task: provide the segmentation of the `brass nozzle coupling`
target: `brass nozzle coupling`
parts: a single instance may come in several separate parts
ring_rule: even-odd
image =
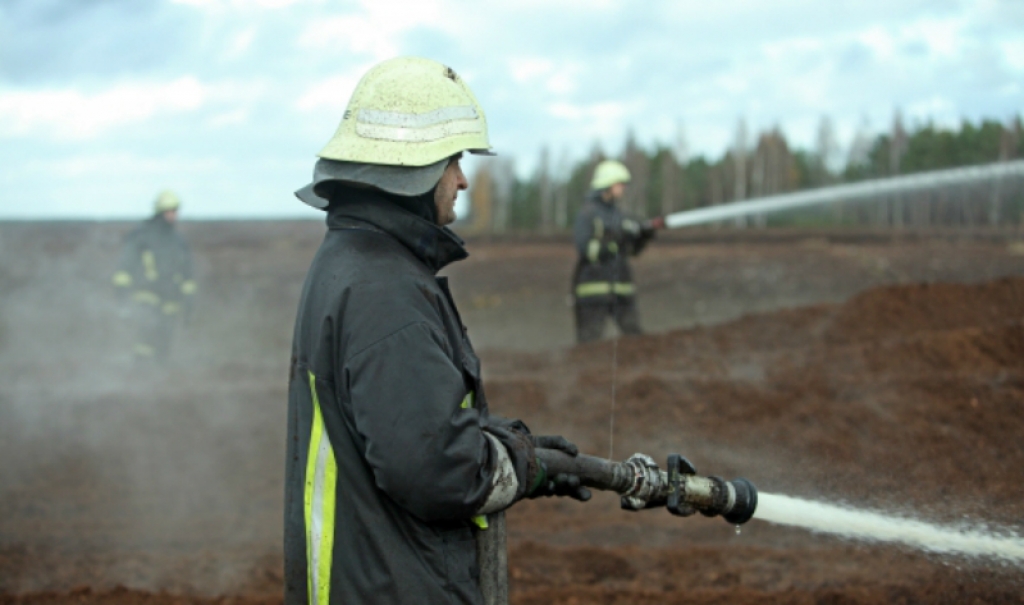
[[[748,479],[740,478],[730,481],[714,476],[697,476],[695,467],[685,458],[677,454],[671,454],[668,459],[666,507],[673,515],[688,516],[698,512],[705,516],[711,517],[721,515],[728,523],[743,524],[752,518],[757,506],[757,489]]]
[[[621,492],[621,508],[629,510],[640,510],[664,500],[663,495],[667,486],[665,473],[660,470],[656,462],[650,456],[640,453],[636,453],[625,461],[624,465],[632,471],[632,484],[625,491]]]

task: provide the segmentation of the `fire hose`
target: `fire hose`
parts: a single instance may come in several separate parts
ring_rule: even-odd
[[[664,506],[674,515],[689,516],[697,512],[709,517],[721,516],[731,524],[743,524],[752,517],[757,505],[757,490],[751,482],[742,478],[727,481],[718,477],[696,475],[696,469],[685,457],[675,454],[669,456],[666,470],[661,470],[649,455],[635,454],[622,463],[583,454],[574,457],[558,450],[538,449],[536,454],[544,463],[550,476],[562,473],[577,475],[586,487],[620,493],[622,509],[635,510]]]
[[[621,508],[634,511],[664,506],[671,514],[684,517],[699,513],[708,517],[721,516],[731,524],[744,524],[752,518],[757,506],[757,490],[751,482],[743,478],[727,481],[718,477],[697,475],[696,468],[684,457],[674,453],[669,456],[666,470],[662,470],[650,456],[638,453],[622,462],[581,454],[574,456],[552,449],[536,449],[536,455],[544,463],[549,477],[564,473],[579,476],[582,485],[594,489],[619,493]],[[480,583],[485,605],[508,605],[507,551],[504,512],[488,515],[489,529],[477,534],[478,559],[480,563]]]

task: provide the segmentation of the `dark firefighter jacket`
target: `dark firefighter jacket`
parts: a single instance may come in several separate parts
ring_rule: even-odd
[[[639,220],[626,215],[613,203],[604,201],[596,191],[589,196],[584,207],[577,216],[574,228],[574,238],[579,257],[574,273],[573,286],[577,303],[610,301],[614,296],[632,296],[636,293],[627,256],[639,254],[653,235],[653,231]]]
[[[481,600],[472,518],[490,494],[496,452],[482,430],[491,420],[481,385],[480,368],[444,279],[434,274],[445,265],[468,256],[456,235],[396,206],[370,190],[345,189],[345,199],[332,201],[327,218],[328,232],[313,261],[304,286],[295,327],[290,376],[285,521],[286,604],[478,604]]]
[[[159,306],[167,315],[179,312],[184,301],[188,300],[197,288],[193,280],[191,256],[186,242],[168,221],[158,214],[143,223],[125,237],[118,271],[113,276],[114,285],[131,291],[133,299],[141,303]]]

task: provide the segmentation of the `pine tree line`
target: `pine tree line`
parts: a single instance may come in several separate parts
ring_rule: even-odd
[[[690,157],[681,133],[674,145],[643,149],[630,132],[619,158],[628,166],[633,177],[623,206],[632,213],[648,217],[797,190],[933,170],[1024,158],[1024,131],[1020,116],[1006,123],[985,119],[976,125],[964,120],[958,129],[945,129],[928,122],[907,130],[898,111],[888,133],[870,136],[863,124],[854,137],[845,158],[841,156],[833,124],[827,117],[820,121],[814,150],[794,149],[778,127],[758,133],[750,142],[744,120],[738,121],[735,143],[716,161],[700,155]],[[511,159],[499,157],[482,164],[472,180],[470,229],[481,232],[531,232],[554,233],[567,231],[586,194],[594,165],[607,157],[597,145],[585,159],[573,162],[564,154],[554,159],[547,148],[542,149],[534,173],[527,178],[518,177]],[[736,227],[851,225],[881,227],[1024,225],[1024,179],[1006,179],[969,187],[952,187],[851,205],[841,204],[728,221]]]

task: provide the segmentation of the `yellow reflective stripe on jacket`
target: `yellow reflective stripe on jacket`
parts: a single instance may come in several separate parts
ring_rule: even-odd
[[[306,532],[308,593],[311,605],[328,605],[330,601],[330,580],[333,549],[336,498],[337,467],[335,457],[325,425],[317,392],[314,373],[308,372],[313,411],[313,416],[305,476],[304,507]]]
[[[141,258],[144,270],[145,278],[149,281],[156,281],[159,276],[156,266],[156,260],[151,250],[144,250],[142,253]]]
[[[115,286],[120,287],[130,287],[133,281],[132,277],[128,272],[124,271],[117,271],[112,277],[112,282]]]
[[[599,239],[593,239],[588,242],[587,253],[587,259],[592,263],[597,263],[599,260],[600,249],[601,243]]]
[[[159,296],[153,292],[145,290],[139,290],[134,292],[132,296],[135,301],[147,304],[158,305],[162,302]]]
[[[168,315],[174,315],[180,312],[182,308],[178,302],[168,301],[161,306],[161,310],[163,314]]]
[[[592,296],[596,296],[614,294],[624,296],[634,295],[636,289],[632,283],[608,282],[589,282],[577,284],[575,291],[576,296],[582,298]]]
[[[182,282],[180,287],[182,294],[187,295],[191,295],[195,293],[197,289],[197,286],[194,280],[186,280]]]
[[[480,530],[488,530],[489,526],[486,515],[477,515],[471,518],[471,522]]]
[[[469,409],[474,407],[475,397],[475,393],[471,390],[463,399],[460,405],[460,409]],[[486,515],[476,515],[471,518],[472,523],[482,530],[486,530],[488,526]]]

